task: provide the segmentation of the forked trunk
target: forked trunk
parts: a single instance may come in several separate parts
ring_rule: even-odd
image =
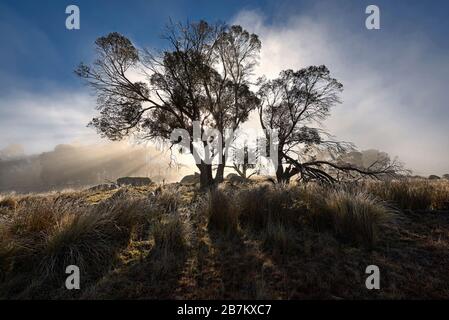
[[[277,182],[280,183],[289,183],[292,176],[291,172],[289,171],[284,170],[284,168],[282,164],[279,164],[277,168],[276,173]]]

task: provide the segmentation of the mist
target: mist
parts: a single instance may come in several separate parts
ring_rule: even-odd
[[[127,176],[136,176],[149,177],[155,182],[171,182],[178,181],[181,176],[191,172],[189,168],[181,164],[170,161],[170,155],[168,151],[160,150],[152,145],[131,145],[125,142],[117,143],[106,143],[85,145],[73,144],[59,144],[51,151],[33,155],[25,155],[23,148],[19,145],[12,145],[0,150],[0,191],[31,192],[39,192],[69,188],[81,188],[106,183],[114,182],[117,178]]]

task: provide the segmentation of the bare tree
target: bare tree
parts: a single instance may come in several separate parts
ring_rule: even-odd
[[[262,103],[259,109],[259,116],[262,127],[268,132],[277,129],[279,138],[278,153],[279,161],[276,170],[276,175],[278,182],[288,182],[294,176],[304,180],[316,180],[328,182],[335,182],[343,174],[354,178],[358,175],[376,177],[382,175],[395,173],[400,165],[395,161],[387,161],[383,163],[377,163],[367,168],[361,168],[349,163],[345,163],[339,156],[355,149],[351,143],[334,140],[331,135],[323,130],[312,126],[319,126],[321,122],[329,116],[331,108],[340,102],[339,95],[343,89],[343,85],[331,76],[326,66],[311,66],[297,71],[289,70],[282,71],[277,79],[268,81],[263,79],[259,92]]]
[[[112,33],[96,40],[97,58],[91,67],[82,63],[76,71],[96,92],[100,115],[92,120],[90,124],[103,136],[113,140],[118,140],[138,132],[143,139],[169,139],[173,129],[184,129],[190,134],[190,150],[195,158],[200,174],[201,185],[204,187],[213,184],[212,165],[196,152],[193,139],[194,122],[200,123],[200,131],[202,136],[206,134],[208,128],[217,129],[223,135],[225,128],[234,129],[247,120],[250,111],[257,107],[259,100],[249,87],[249,80],[258,57],[260,42],[256,35],[250,34],[239,26],[213,25],[201,21],[197,23],[177,24],[170,23],[163,37],[168,44],[168,49],[156,55],[148,50],[139,50],[125,37],[117,33]],[[222,162],[217,168],[216,181],[222,181],[227,149],[224,145],[220,154],[214,154],[214,149],[209,147],[211,140],[217,141],[219,137],[214,136],[202,140],[206,157],[218,156]],[[146,81],[132,81],[128,75],[131,70],[146,76]],[[221,140],[226,143],[225,136],[220,136]],[[181,141],[171,141],[175,144]]]

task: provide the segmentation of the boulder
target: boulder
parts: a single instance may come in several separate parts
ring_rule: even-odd
[[[427,178],[430,180],[438,180],[441,178],[439,176],[435,175],[431,175]]]
[[[180,182],[181,185],[193,185],[199,183],[200,183],[200,174],[199,174],[195,172],[193,175],[187,175],[182,178]]]
[[[259,183],[265,183],[276,184],[276,178],[268,175],[259,175],[255,176],[252,176],[250,179]]]
[[[141,186],[150,185],[152,182],[150,178],[146,177],[124,177],[117,179],[117,184],[120,186],[126,186],[124,185],[133,186]]]
[[[226,177],[226,181],[227,180],[232,183],[243,183],[247,181],[248,180],[244,178],[237,174],[233,173],[229,173]]]
[[[449,174],[445,174],[441,177],[444,179],[449,180]]]

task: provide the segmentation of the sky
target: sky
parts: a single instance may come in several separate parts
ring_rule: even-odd
[[[203,19],[213,22],[237,23],[260,36],[262,43],[261,57],[257,73],[272,78],[285,68],[297,69],[314,64],[325,64],[344,86],[343,103],[335,108],[324,126],[339,139],[353,142],[361,149],[376,148],[397,157],[418,174],[449,173],[449,106],[446,99],[449,71],[449,2],[444,0],[424,1],[377,1],[336,0],[332,1],[168,1],[130,0],[126,1],[0,0],[0,36],[2,40],[0,51],[0,149],[14,143],[22,144],[27,153],[35,153],[53,149],[57,143],[92,143],[100,141],[95,131],[85,126],[95,114],[95,96],[72,72],[80,62],[92,62],[95,53],[93,44],[96,38],[113,31],[121,32],[140,47],[155,49],[163,47],[160,35],[169,19],[182,22]],[[367,30],[365,26],[365,7],[375,3],[380,9],[380,30]],[[67,30],[65,7],[74,3],[80,8],[81,30]]]

